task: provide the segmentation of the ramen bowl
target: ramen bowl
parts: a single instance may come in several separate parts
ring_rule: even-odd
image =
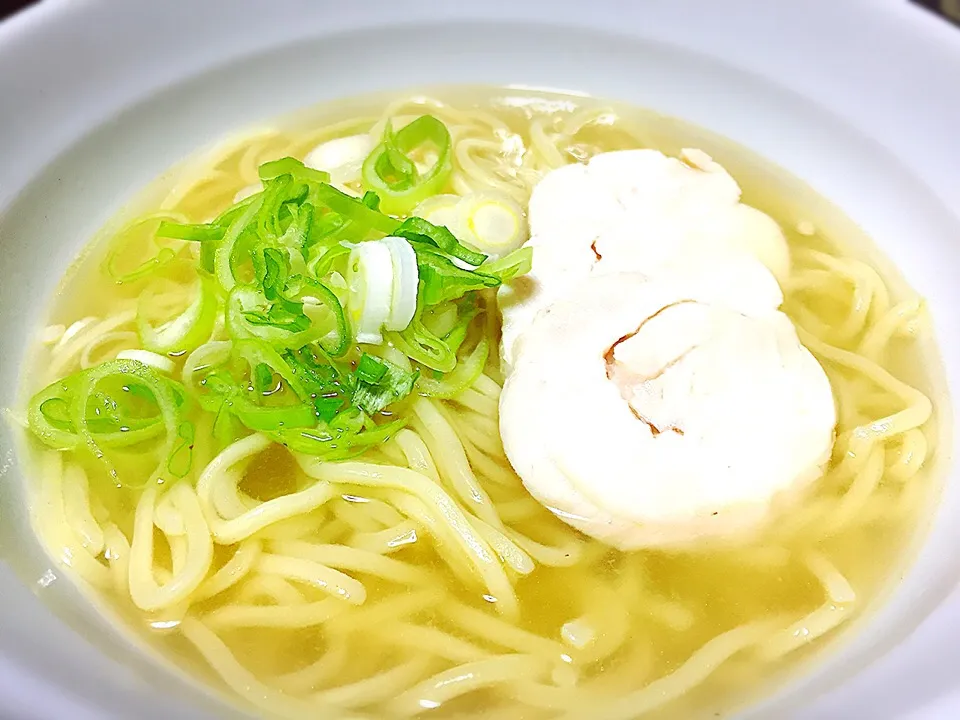
[[[765,680],[754,701],[734,710],[742,717],[943,717],[960,709],[951,663],[960,657],[960,600],[953,591],[960,569],[953,550],[959,541],[960,490],[951,458],[955,441],[949,391],[957,386],[960,357],[956,336],[958,293],[951,268],[960,265],[960,177],[956,168],[960,119],[960,33],[905,3],[841,3],[801,9],[734,0],[694,6],[652,1],[625,8],[612,1],[594,3],[588,13],[576,2],[451,5],[430,2],[330,8],[292,1],[266,6],[256,2],[151,3],[63,2],[47,0],[0,26],[0,236],[3,245],[1,407],[22,407],[21,378],[40,371],[28,354],[64,274],[92,236],[175,164],[224,137],[314,105],[361,107],[367,98],[436,88],[487,86],[521,98],[559,92],[564,98],[595,97],[652,110],[663,124],[704,129],[750,150],[798,181],[777,181],[783,193],[829,200],[816,214],[836,216],[843,233],[868,236],[883,255],[877,267],[919,291],[929,310],[935,381],[929,391],[937,408],[936,449],[928,469],[939,491],[889,564],[896,572],[851,631],[783,678]],[[5,607],[0,627],[0,708],[10,717],[211,717],[243,713],[159,658],[81,592],[41,546],[30,523],[45,501],[27,492],[31,474],[14,421],[3,426],[0,480],[0,586]],[[765,179],[743,177],[742,184],[762,185]]]

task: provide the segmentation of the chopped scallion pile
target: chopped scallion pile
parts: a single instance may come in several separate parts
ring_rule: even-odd
[[[29,408],[29,425],[41,442],[58,449],[86,448],[125,484],[111,458],[117,451],[151,445],[162,459],[154,474],[137,483],[190,474],[198,419],[208,414],[212,436],[223,445],[250,431],[261,432],[295,450],[334,460],[349,458],[391,437],[405,422],[402,403],[413,392],[445,397],[474,381],[487,361],[490,345],[481,316],[492,311],[490,291],[530,268],[530,250],[521,249],[495,260],[463,243],[449,228],[407,215],[421,201],[448,191],[452,167],[450,135],[443,123],[427,114],[394,131],[390,125],[362,166],[363,197],[356,197],[331,186],[329,175],[288,156],[259,166],[262,189],[240,199],[208,223],[154,221],[162,252],[125,274],[111,269],[113,281],[142,283],[137,321],[141,349],[58,380],[34,395]],[[195,260],[193,287],[167,277],[166,268],[191,254]]]

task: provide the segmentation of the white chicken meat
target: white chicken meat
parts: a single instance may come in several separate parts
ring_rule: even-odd
[[[652,276],[668,270],[710,263],[736,254],[756,257],[781,281],[790,271],[789,248],[779,226],[770,216],[740,202],[741,191],[735,180],[703,151],[685,149],[678,160],[652,149],[609,152],[597,155],[586,164],[572,164],[550,172],[534,188],[528,210],[531,239],[525,244],[533,249],[532,272],[504,286],[498,294],[503,323],[501,355],[507,368],[513,363],[513,346],[537,312],[582,280],[597,274],[637,271]]]
[[[791,321],[777,309],[783,296],[772,274],[755,259],[730,257],[696,270],[669,271],[652,278],[635,273],[614,273],[585,279],[538,313],[525,329],[500,400],[500,426],[505,452],[530,493],[563,520],[587,534],[623,549],[683,546],[705,538],[732,538],[759,527],[773,504],[801,490],[820,474],[831,453],[836,416],[831,386],[821,366],[800,342]]]

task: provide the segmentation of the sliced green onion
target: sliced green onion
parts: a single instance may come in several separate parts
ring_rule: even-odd
[[[319,397],[314,400],[314,409],[319,420],[324,423],[330,422],[343,407],[343,398],[337,395],[327,397]]]
[[[420,281],[417,256],[410,242],[404,238],[389,236],[377,241],[387,246],[391,257],[393,272],[390,312],[384,324],[385,329],[399,331],[407,327],[415,314]]]
[[[136,360],[156,370],[169,374],[173,372],[175,368],[175,363],[170,358],[148,350],[136,349],[129,349],[117,352],[116,359]]]
[[[259,366],[266,366],[269,372],[279,375],[283,381],[298,398],[307,399],[308,393],[293,369],[281,355],[268,344],[254,339],[242,339],[234,343],[233,350],[236,356],[246,361],[253,375]]]
[[[325,353],[319,346],[313,345],[293,350],[288,350],[283,353],[284,358],[305,389],[310,397],[329,397],[333,395],[339,395],[345,398],[352,392],[352,375]]]
[[[382,340],[382,331],[390,316],[394,281],[394,270],[392,257],[388,246],[378,242],[363,242],[353,247],[349,258],[346,279],[349,290],[347,306],[352,327],[355,333],[355,342],[363,344],[380,344]]]
[[[82,374],[78,381],[71,409],[71,421],[90,453],[107,467],[108,473],[115,481],[123,485],[129,485],[118,473],[104,453],[96,435],[91,429],[87,411],[88,404],[99,384],[111,377],[123,380],[139,382],[150,392],[159,411],[159,418],[165,432],[165,441],[161,451],[162,461],[147,480],[156,479],[162,476],[174,448],[179,424],[179,413],[177,399],[170,385],[144,364],[131,360],[112,360],[91,368],[89,373]]]
[[[454,326],[443,338],[447,345],[453,353],[457,353],[462,344],[466,338],[470,325],[479,313],[479,309],[475,307],[465,310],[461,310]]]
[[[201,243],[197,294],[187,298],[181,287],[167,298],[180,304],[175,313],[157,309],[160,292],[153,286],[141,294],[136,321],[142,347],[122,352],[120,357],[55,382],[32,397],[28,410],[29,427],[46,446],[73,451],[88,450],[118,483],[124,484],[106,451],[150,443],[136,452],[159,453],[154,479],[189,476],[197,430],[186,414],[196,408],[215,415],[211,426],[215,443],[224,446],[248,430],[263,432],[289,447],[333,461],[350,458],[391,437],[405,421],[381,422],[383,412],[409,395],[419,380],[421,393],[448,398],[474,381],[490,353],[486,337],[458,359],[459,349],[472,335],[482,303],[477,295],[529,269],[531,252],[522,250],[494,262],[460,242],[447,228],[416,217],[402,222],[380,211],[403,212],[444,186],[450,171],[449,133],[440,121],[426,115],[396,133],[389,131],[364,165],[376,175],[361,199],[330,186],[328,175],[289,157],[261,165],[262,190],[230,207],[208,224],[189,224],[179,215],[152,216],[136,222],[159,221],[158,236]],[[347,302],[351,290],[350,257],[379,251],[386,273],[359,273],[367,287],[376,289],[384,303]],[[173,248],[162,248],[158,255],[120,278],[140,279],[179,257]],[[390,339],[389,360],[360,352],[355,343],[374,332]],[[413,161],[428,146],[436,146],[439,160],[425,172]],[[177,370],[174,355],[189,351],[182,370],[183,387],[163,374]],[[367,305],[377,305],[375,329],[368,328]],[[420,378],[421,368],[444,374],[441,378]],[[344,306],[356,315],[356,339]]]
[[[213,281],[205,275],[200,275],[196,295],[190,305],[178,316],[156,327],[151,324],[148,318],[151,302],[156,296],[149,288],[141,294],[138,304],[137,319],[137,328],[142,344],[146,349],[156,353],[165,354],[174,352],[191,351],[206,341],[212,333],[218,311],[218,301]]]
[[[332,328],[318,340],[325,352],[334,357],[341,357],[349,350],[351,336],[345,310],[336,294],[321,282],[302,277],[293,277],[287,289],[299,297],[303,305],[303,311],[311,320],[315,326],[320,326],[320,311],[326,311],[332,321]]]
[[[386,363],[380,359],[365,352],[358,363],[355,374],[359,380],[370,384],[374,384],[380,381],[387,372],[388,368]]]
[[[511,198],[501,193],[486,191],[464,196],[457,207],[457,221],[453,229],[460,241],[471,247],[494,256],[501,256],[518,248],[527,238],[527,227],[522,208]]]
[[[390,235],[400,224],[399,221],[377,210],[370,207],[361,200],[346,194],[329,185],[318,185],[314,190],[318,203],[326,206],[343,217],[359,224],[363,227]]]
[[[212,368],[220,366],[230,358],[233,345],[232,341],[210,341],[202,345],[187,356],[182,369],[182,380],[187,391],[195,395],[200,392],[198,376],[201,373]]]
[[[388,123],[383,140],[370,154],[363,163],[362,180],[365,189],[374,191],[379,195],[384,212],[395,214],[406,214],[425,198],[441,192],[447,183],[452,170],[450,133],[441,121],[430,115],[423,115],[394,133]],[[421,174],[408,154],[416,149],[433,144],[437,152],[437,159],[428,170]]]
[[[147,260],[135,269],[125,273],[120,273],[116,268],[116,253],[111,252],[107,260],[107,269],[112,278],[119,284],[133,282],[154,273],[167,265],[177,257],[174,250],[165,247],[158,251],[157,255]]]
[[[357,386],[352,399],[352,403],[369,415],[374,415],[393,403],[404,398],[412,391],[418,375],[417,371],[409,372],[389,361],[364,354],[356,370]]]
[[[462,198],[458,195],[452,194],[441,194],[429,197],[415,207],[412,214],[425,220],[436,226],[445,227],[449,229],[455,228],[458,221],[457,209]]]
[[[72,406],[81,374],[77,374],[51,384],[34,395],[28,406],[28,424],[31,431],[46,445],[57,450],[75,450],[84,442],[77,432],[72,419]],[[131,420],[121,423],[99,421],[95,416],[88,419],[88,425],[96,435],[100,446],[112,448],[130,446],[153,439],[162,433],[163,425],[158,418],[136,421]]]
[[[262,181],[272,180],[282,175],[288,174],[296,181],[307,181],[317,183],[330,183],[330,176],[328,172],[310,167],[292,157],[286,157],[264,163],[259,168],[259,176]]]
[[[462,297],[469,292],[500,286],[500,280],[493,276],[459,268],[448,258],[431,247],[417,242],[413,247],[416,253],[420,282],[420,301],[426,305],[433,305]]]
[[[148,276],[167,266],[176,259],[177,253],[174,248],[160,247],[156,255],[142,262],[136,267],[129,270],[120,268],[120,257],[128,247],[139,248],[142,240],[155,240],[159,235],[156,229],[150,235],[150,227],[154,222],[158,228],[172,222],[187,219],[181,213],[161,211],[146,215],[132,221],[119,230],[110,245],[103,267],[113,280],[119,284],[136,281]]]
[[[167,221],[161,221],[156,234],[160,237],[200,242],[207,242],[220,240],[224,234],[224,229],[213,224],[199,224],[179,223]]]
[[[189,472],[192,465],[193,452],[195,437],[195,428],[192,422],[186,421],[180,424],[177,435],[178,441],[173,449],[167,462],[167,471],[176,478],[184,478]]]
[[[286,406],[259,406],[240,394],[227,400],[226,405],[227,409],[237,417],[244,426],[257,432],[277,431],[283,428],[305,428],[314,427],[317,423],[317,413],[312,404],[303,403]]]
[[[329,331],[313,323],[303,311],[303,303],[275,304],[266,298],[262,290],[254,286],[238,285],[232,289],[227,299],[226,316],[226,327],[232,337],[241,339],[252,338],[262,340],[274,346],[285,348],[297,348],[315,341],[327,335]]]
[[[477,271],[497,278],[502,282],[506,282],[514,278],[530,272],[532,265],[533,249],[529,247],[522,247],[497,260],[486,263],[477,268]]]
[[[236,440],[238,436],[237,421],[234,416],[229,410],[225,400],[220,405],[213,423],[212,432],[213,436],[219,447],[223,448],[229,445]]]
[[[309,272],[315,277],[321,279],[325,277],[331,270],[334,264],[339,260],[346,259],[349,255],[352,249],[347,245],[339,243],[328,248],[312,262],[309,268]]]
[[[442,399],[451,399],[473,385],[482,373],[489,356],[489,343],[486,338],[481,338],[472,351],[464,358],[460,359],[452,372],[443,375],[438,379],[421,376],[417,383],[417,389],[421,394]]]
[[[210,223],[192,224],[184,222],[162,221],[158,227],[156,234],[159,237],[165,237],[200,242],[201,248],[210,247],[223,238],[229,227],[252,203],[260,201],[259,192],[250,195],[237,202]]]
[[[431,369],[444,373],[450,372],[455,368],[457,361],[456,355],[446,342],[426,329],[419,318],[415,317],[410,324],[404,331],[387,333],[387,337],[393,345],[413,360]]]
[[[402,418],[368,429],[363,429],[363,414],[355,408],[350,408],[341,412],[330,422],[311,429],[286,428],[268,433],[270,437],[293,451],[320,457],[329,461],[342,461],[361,454],[371,447],[387,441],[407,424]]]
[[[287,203],[297,203],[306,198],[308,187],[296,182],[290,174],[284,174],[265,182],[261,206],[257,214],[256,223],[257,237],[260,242],[274,242],[284,233],[283,219],[289,219],[289,214],[284,213]]]
[[[253,198],[244,211],[231,222],[222,240],[217,246],[214,256],[215,274],[222,288],[227,291],[231,291],[238,282],[234,274],[234,266],[241,237],[257,216],[265,199],[261,194]]]
[[[471,250],[462,244],[447,227],[435,225],[422,218],[412,217],[406,220],[390,234],[396,236],[403,237],[411,241],[435,246],[445,253],[462,261],[472,266],[478,266],[486,260],[487,256],[482,253]]]
[[[270,366],[265,363],[261,362],[254,367],[253,374],[254,390],[260,394],[266,394],[272,387],[274,374]]]
[[[438,337],[443,337],[452,331],[457,324],[459,313],[459,308],[456,302],[447,302],[423,308],[422,321],[425,327],[432,333]]]

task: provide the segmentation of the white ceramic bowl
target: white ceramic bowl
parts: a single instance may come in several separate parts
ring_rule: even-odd
[[[366,91],[443,83],[481,82],[559,88],[621,99],[685,118],[737,140],[788,168],[835,202],[868,232],[929,301],[952,388],[960,387],[960,222],[960,31],[900,0],[811,0],[784,4],[767,0],[590,0],[485,0],[481,4],[432,1],[333,3],[286,0],[47,0],[0,26],[0,407],[12,404],[24,343],[63,271],[82,244],[133,192],[193,149],[229,131],[301,106]],[[10,435],[4,426],[0,444],[0,712],[3,718],[205,718],[218,711],[214,703],[177,676],[156,667],[76,596],[68,582],[45,571],[49,566],[28,530],[23,484]],[[880,613],[814,671],[747,715],[758,718],[939,718],[960,716],[960,594],[950,594],[960,574],[960,477],[952,470],[938,515],[916,564]]]

